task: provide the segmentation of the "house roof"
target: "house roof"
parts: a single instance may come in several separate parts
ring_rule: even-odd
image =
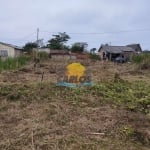
[[[127,47],[131,47],[132,48],[137,52],[142,52],[142,50],[140,44],[130,44],[128,45],[127,46]]]
[[[0,44],[11,47],[15,49],[22,50],[24,48],[10,44],[5,43],[1,42],[0,43]]]
[[[102,49],[107,52],[116,54],[124,52],[135,52],[135,50],[133,48],[125,46],[112,46],[106,45],[102,45],[98,51],[100,52],[101,48]]]

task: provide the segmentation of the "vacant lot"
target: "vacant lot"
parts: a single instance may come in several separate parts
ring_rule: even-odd
[[[70,62],[64,61],[55,61],[52,60],[39,64],[35,69],[32,63],[16,71],[5,71],[0,74],[0,149],[5,150],[77,150],[149,150],[150,148],[150,70],[139,70],[134,66],[130,64],[122,64],[118,65],[111,63],[93,62],[81,61],[91,72],[94,83],[94,86],[90,87],[75,88],[75,89],[56,86],[57,78],[57,74],[61,68],[63,68]]]

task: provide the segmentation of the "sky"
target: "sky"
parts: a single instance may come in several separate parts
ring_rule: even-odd
[[[3,42],[20,46],[24,46],[28,42],[32,42],[36,41],[37,37],[37,28],[39,28],[39,39],[44,39],[44,43],[46,44],[48,40],[52,38],[52,35],[61,32],[66,32],[71,38],[66,44],[70,45],[76,42],[88,42],[88,49],[95,48],[99,48],[101,44],[106,44],[122,46],[127,44],[140,43],[143,50],[150,49],[150,10],[149,8],[150,4],[150,0],[0,0],[0,41]]]

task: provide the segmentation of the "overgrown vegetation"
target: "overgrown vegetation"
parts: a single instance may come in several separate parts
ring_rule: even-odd
[[[149,107],[150,103],[150,85],[145,83],[146,82],[138,81],[133,83],[117,82],[104,82],[98,83],[91,87],[75,88],[76,89],[68,88],[58,87],[54,85],[50,85],[45,83],[42,87],[44,86],[44,89],[48,88],[47,89],[46,91],[49,89],[49,92],[43,92],[47,95],[39,95],[38,87],[40,91],[40,87],[36,86],[32,89],[32,97],[38,97],[34,99],[39,99],[38,96],[44,96],[40,98],[49,97],[53,96],[54,99],[62,99],[68,102],[70,102],[75,106],[82,107],[82,102],[86,102],[89,107],[97,107],[101,105],[101,104],[105,104],[109,103],[114,104],[117,106],[125,106],[126,109],[133,111],[139,111],[147,114],[150,113]],[[21,100],[23,99],[20,97],[26,97],[30,98],[29,86],[28,89],[24,88],[24,87],[20,89],[15,89],[10,87],[4,86],[5,87],[1,87],[1,89],[0,94],[6,96],[4,95],[9,95],[7,98],[10,100],[14,100],[14,96],[10,97],[11,93],[15,94],[14,93],[14,90],[16,90],[18,96],[17,96],[16,100],[20,99]],[[93,97],[96,99],[93,101],[91,101],[91,97]]]
[[[38,56],[41,61],[47,61],[49,58],[49,54],[46,52],[38,52]]]
[[[30,59],[30,57],[22,56],[14,58],[7,58],[3,60],[4,59],[0,59],[0,71],[7,70],[14,70],[20,68],[22,66],[26,65],[27,63]]]
[[[150,54],[148,53],[141,53],[143,54],[134,55],[132,58],[132,62],[136,64],[137,65],[139,69],[150,69]]]
[[[39,147],[44,150],[46,148],[53,149],[57,149],[53,143],[57,143],[59,148],[63,150],[69,147],[72,149],[78,148],[82,150],[95,149],[103,147],[104,149],[108,149],[113,146],[115,148],[120,145],[120,143],[124,141],[128,146],[129,143],[137,150],[144,146],[136,145],[141,143],[135,139],[136,128],[126,120],[128,117],[135,120],[139,121],[138,117],[132,116],[132,113],[137,113],[142,112],[143,115],[149,112],[148,106],[150,105],[150,85],[143,82],[126,83],[124,82],[115,82],[103,82],[95,84],[93,87],[73,88],[58,87],[54,84],[50,83],[23,85],[0,86],[0,99],[7,99],[0,108],[0,112],[6,112],[14,107],[16,114],[15,112],[11,118],[6,120],[8,125],[12,125],[14,130],[13,133],[16,139],[11,142],[8,147],[7,141],[3,139],[3,143],[0,148],[23,146],[29,148],[31,140],[29,135],[33,132],[34,147],[38,148]],[[121,112],[124,108],[131,114],[125,118],[120,114],[115,111],[117,110]],[[22,124],[16,133],[15,127],[12,122],[8,121],[12,119],[16,119],[16,124]],[[104,142],[101,138],[101,132],[105,134],[103,136]],[[16,113],[18,112],[23,115],[19,117]],[[114,115],[118,115],[119,118],[114,119]],[[100,126],[107,122],[106,127]],[[129,142],[134,140],[137,141],[132,143]],[[9,107],[5,106],[8,102]],[[32,118],[30,123],[29,116]],[[21,119],[22,116],[26,119]],[[113,108],[107,106],[109,105],[113,107]],[[144,125],[142,122],[142,129]],[[110,139],[112,135],[113,139]],[[22,137],[19,136],[21,133]],[[111,126],[109,125],[111,121]],[[86,144],[88,142],[91,144]],[[124,150],[126,150],[126,145]]]
[[[118,82],[107,82],[109,83],[102,82],[97,84],[92,87],[82,88],[78,89],[69,89],[63,90],[62,95],[64,95],[64,99],[69,100],[71,100],[73,104],[80,106],[81,103],[86,101],[87,102],[89,107],[94,107],[105,103],[110,103],[114,104],[118,106],[125,106],[127,110],[128,109],[132,111],[140,111],[146,113],[150,113],[149,107],[150,103],[150,86],[143,82],[140,81],[132,83]],[[94,96],[95,100],[93,101],[92,102],[90,98],[93,96]],[[55,92],[60,94],[59,91],[60,90],[56,90],[59,92]],[[85,98],[86,96],[86,100]]]

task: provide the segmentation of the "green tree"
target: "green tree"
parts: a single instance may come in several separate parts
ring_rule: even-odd
[[[84,50],[84,46],[73,45],[71,48],[71,52],[78,53],[82,53]]]
[[[37,48],[38,45],[36,43],[28,42],[28,44],[27,42],[23,48],[24,51],[30,53],[32,52],[33,48]]]
[[[81,53],[85,51],[87,51],[88,44],[85,42],[77,42],[73,44],[71,50],[72,52],[76,52]]]
[[[69,34],[68,36],[65,32],[61,33],[56,34],[58,35],[53,35],[54,38],[50,39],[48,42],[47,47],[49,47],[51,49],[63,49],[67,47],[65,44],[70,38]]]
[[[92,48],[90,51],[91,54],[95,54],[96,48]]]

